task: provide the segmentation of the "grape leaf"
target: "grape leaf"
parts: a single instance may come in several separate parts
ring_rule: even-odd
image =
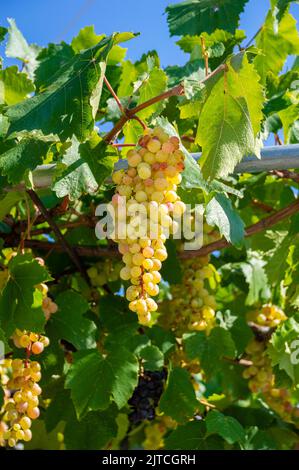
[[[206,436],[206,424],[202,421],[191,421],[183,425],[179,426],[166,437],[165,442],[165,448],[168,450],[210,450],[223,449],[223,441],[217,436]]]
[[[206,219],[208,224],[214,226],[215,224],[218,228],[221,235],[222,235],[230,242],[237,245],[241,243],[244,238],[244,223],[236,210],[232,206],[231,202],[229,198],[222,194],[218,194],[206,205]]]
[[[94,30],[94,25],[90,25],[92,26],[87,26],[81,29],[76,37],[72,38],[71,45],[73,49],[76,54],[81,52],[94,46],[100,42],[103,39],[104,35],[97,35]]]
[[[171,35],[184,35],[188,34],[193,35],[200,34],[203,32],[211,33],[217,28],[225,30],[233,33],[237,27],[239,22],[239,16],[243,11],[244,7],[248,0],[240,0],[236,2],[235,0],[186,0],[180,3],[170,5],[166,8],[168,25]]]
[[[91,350],[78,352],[74,356],[74,362],[69,371],[66,378],[66,388],[71,390],[71,394],[78,418],[85,416],[88,411],[105,410],[109,405],[112,397],[119,408],[123,407],[127,402],[137,384],[138,374],[138,362],[135,356],[126,349],[115,344],[112,350],[109,351],[106,357],[102,356],[98,350]]]
[[[244,275],[249,288],[248,294],[245,302],[247,306],[248,305],[253,305],[261,300],[269,300],[271,294],[266,273],[264,268],[265,262],[261,259],[253,252],[248,254],[248,262],[241,262],[239,265]]]
[[[233,172],[234,168],[246,154],[257,153],[255,137],[260,125],[262,115],[261,110],[263,103],[263,96],[259,85],[256,81],[256,73],[252,65],[248,63],[245,55],[236,69],[236,63],[232,61],[227,72],[217,82],[213,87],[202,110],[199,120],[196,141],[202,148],[201,165],[204,176],[208,179],[212,179],[216,177],[224,177]],[[249,80],[252,85],[247,85]],[[209,125],[213,121],[213,126]]]
[[[58,295],[55,301],[58,307],[58,311],[51,318],[48,325],[48,332],[51,338],[63,339],[74,345],[78,349],[88,349],[96,347],[95,334],[97,329],[95,323],[83,316],[88,311],[89,307],[88,302],[78,293],[71,291],[64,291]]]
[[[103,35],[97,35],[94,30],[94,25],[90,25],[92,26],[87,26],[81,29],[76,37],[72,39],[71,45],[75,53],[79,53],[96,45],[104,38],[107,36]],[[121,47],[117,44],[112,47],[107,60],[108,65],[114,65],[122,61],[126,54],[126,49]],[[123,33],[129,35],[127,39],[122,39],[125,40],[130,39],[135,36],[133,33]],[[121,38],[119,34],[118,42],[120,42]]]
[[[286,372],[288,376],[292,379],[293,383],[297,384],[299,380],[299,324],[295,318],[290,318],[282,324],[283,325],[272,334],[267,350],[267,354],[270,356],[273,366],[278,366],[282,370]]]
[[[38,91],[45,89],[57,78],[57,71],[59,70],[69,62],[74,56],[74,52],[70,45],[64,42],[59,43],[61,44],[56,44],[50,43],[47,48],[42,49],[37,57],[38,62],[38,66],[35,71],[35,84]]]
[[[9,129],[9,134],[24,130],[40,129],[45,134],[58,134],[62,140],[75,135],[79,141],[85,140],[93,130],[97,110],[101,94],[107,56],[114,42],[113,37],[107,37],[95,46],[75,56],[58,70],[48,87],[41,93],[14,106],[8,108],[7,115],[11,122]]]
[[[120,98],[123,97],[130,96],[133,92],[133,83],[136,81],[138,74],[137,70],[135,66],[131,61],[127,60],[123,62],[122,67],[122,71],[119,83],[119,86],[117,90],[117,93]]]
[[[149,71],[148,76],[144,79],[142,84],[139,89],[139,96],[137,104],[138,105],[156,96],[165,91],[167,82],[167,76],[165,72],[157,67],[155,67]],[[150,117],[154,113],[159,111],[163,108],[163,104],[160,102],[158,102],[138,112],[138,116],[142,119],[146,119]]]
[[[171,284],[179,284],[182,280],[182,272],[181,265],[178,258],[177,253],[176,246],[173,240],[169,239],[166,243],[166,247],[168,255],[167,259],[163,263],[161,272],[163,279]]]
[[[209,434],[218,434],[230,444],[234,444],[236,442],[243,442],[245,438],[245,431],[241,424],[234,418],[226,416],[217,410],[213,410],[208,413],[206,420],[207,432]]]
[[[159,409],[167,415],[174,419],[178,422],[181,423],[192,417],[200,405],[196,398],[193,386],[188,373],[185,369],[175,367],[170,372],[167,381],[166,388],[161,397],[159,404]]]
[[[223,356],[234,357],[236,353],[236,348],[230,332],[220,327],[215,327],[211,332],[211,334],[207,337],[204,332],[200,332],[187,334],[184,335],[184,345],[187,356],[191,359],[199,359],[199,360],[206,374],[210,375],[222,367],[221,359]]]
[[[38,64],[37,60],[37,56],[39,53],[41,48],[35,44],[29,45],[19,29],[17,27],[16,23],[14,19],[8,18],[9,27],[8,34],[9,34],[5,52],[7,57],[16,58],[23,62],[23,70],[28,74],[31,79],[33,79],[35,70]]]
[[[72,144],[66,151],[62,159],[62,163],[60,173],[53,186],[53,190],[59,198],[69,196],[70,200],[74,200],[79,199],[82,194],[94,194],[98,188],[98,184],[88,164],[81,156],[79,152],[79,142],[74,136],[72,139]]]
[[[0,104],[13,105],[21,101],[27,97],[27,95],[35,90],[33,83],[28,77],[25,73],[19,73],[17,66],[12,66],[7,68],[0,71]]]
[[[64,440],[67,450],[102,450],[117,434],[117,426],[116,421],[117,411],[116,407],[112,406],[103,412],[93,412],[89,413],[80,421],[78,421],[74,418],[67,421],[64,432]]]
[[[29,136],[24,138],[13,147],[0,155],[0,170],[1,174],[7,176],[10,183],[15,184],[20,182],[23,178],[26,172],[33,170],[40,164],[41,164],[49,149],[53,142],[43,139]]]
[[[6,215],[9,214],[10,210],[15,206],[17,202],[21,201],[24,196],[23,192],[18,192],[12,191],[7,193],[3,199],[1,199],[0,210],[0,220],[3,220]],[[1,162],[1,158],[0,156],[0,160]]]
[[[89,140],[79,146],[79,151],[81,158],[89,167],[96,182],[99,186],[104,182],[106,178],[112,174],[114,166],[119,157],[116,148],[106,144],[103,140],[102,141],[95,131],[93,132]],[[87,187],[85,191],[89,192]]]
[[[49,275],[44,267],[40,265],[35,259],[33,259],[31,254],[23,255],[19,254],[10,261],[8,266],[9,274],[9,279],[4,289],[0,298],[0,321],[3,328],[8,335],[11,335],[15,328],[23,329],[27,329],[34,332],[42,332],[46,320],[41,307],[42,301],[42,297],[34,298],[35,290],[35,286],[50,279]]]
[[[295,55],[299,53],[299,39],[296,27],[296,22],[292,15],[288,13],[284,15],[278,25],[277,32],[275,20],[271,11],[269,11],[264,24],[256,39],[256,44],[259,49],[261,49],[262,53],[257,55],[254,60],[254,64],[262,79],[263,83],[265,83],[267,74],[270,71],[277,75],[281,70],[288,56],[289,55],[294,54]]]
[[[164,363],[164,358],[163,354],[157,346],[151,345],[147,345],[140,350],[139,355],[143,362],[144,369],[149,370],[155,371],[160,369],[163,367]]]
[[[294,130],[293,125],[294,127],[294,122],[298,121],[299,117],[299,106],[298,104],[296,105],[294,104],[284,109],[277,113],[282,123],[284,133],[284,137],[285,143],[291,143],[292,135],[292,134]]]
[[[4,27],[0,26],[0,44],[3,41],[8,31],[8,29]]]

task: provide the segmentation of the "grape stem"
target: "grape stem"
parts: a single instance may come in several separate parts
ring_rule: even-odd
[[[104,81],[108,89],[115,100],[119,108],[123,115],[124,113],[125,115],[125,110],[120,100],[117,95],[113,89],[113,88],[109,82],[106,76],[104,74]]]
[[[107,143],[112,142],[119,133],[128,120],[135,118],[137,113],[145,109],[154,104],[169,98],[173,96],[180,96],[184,95],[184,88],[183,84],[180,84],[142,103],[131,109],[125,109],[124,114],[115,125],[111,131],[107,133],[104,139]],[[203,83],[214,76],[228,69],[226,64],[222,64],[203,79],[200,83]]]

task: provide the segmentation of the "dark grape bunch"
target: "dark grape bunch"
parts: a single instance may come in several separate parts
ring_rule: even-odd
[[[152,421],[155,417],[155,410],[158,405],[159,400],[163,391],[165,381],[167,377],[166,369],[161,371],[144,371],[143,375],[139,377],[139,381],[137,386],[135,389],[133,394],[128,403],[131,407],[132,411],[129,415],[129,419],[132,424],[137,424],[146,420]]]

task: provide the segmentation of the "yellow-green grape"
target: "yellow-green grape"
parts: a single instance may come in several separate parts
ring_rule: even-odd
[[[171,329],[179,336],[188,331],[205,331],[208,335],[215,325],[215,312],[217,305],[214,297],[212,293],[219,281],[218,275],[213,265],[209,264],[209,257],[199,257],[188,260],[182,260],[182,280],[181,284],[173,285],[171,289],[172,300],[164,302],[161,308],[162,313],[160,321],[163,325]]]
[[[154,422],[148,422],[145,427],[145,439],[142,445],[145,450],[158,450],[164,448],[164,437],[167,432],[174,429],[178,425],[175,421],[169,417],[165,416],[158,416]]]
[[[39,397],[42,391],[38,383],[41,378],[40,365],[36,362],[29,359],[5,359],[0,368],[1,383],[4,391],[4,402],[0,412],[0,446],[4,446],[15,447],[19,440],[27,442],[31,440],[32,434],[30,429],[32,421],[38,418],[40,414],[39,406]],[[38,348],[38,354],[44,346],[40,340],[31,345]]]
[[[165,242],[178,224],[172,218],[181,216],[185,210],[185,206],[177,194],[177,186],[181,181],[181,173],[184,169],[184,155],[180,148],[180,143],[178,137],[170,136],[162,129],[158,127],[152,130],[146,130],[143,136],[139,139],[138,146],[127,153],[128,169],[116,171],[113,175],[113,181],[116,185],[116,192],[112,199],[112,204],[116,209],[123,195],[126,200],[126,239],[120,238],[116,235],[115,240],[118,244],[124,266],[120,271],[120,278],[124,281],[129,281],[131,285],[127,288],[126,295],[130,310],[137,313],[139,320],[141,324],[149,324],[151,320],[151,314],[157,310],[157,304],[153,298],[158,295],[159,291],[158,285],[161,280],[160,270],[163,262],[167,257]],[[116,225],[119,220],[116,213]]]
[[[270,304],[266,304],[259,310],[248,313],[247,320],[255,323],[261,326],[271,327],[272,328],[276,328],[279,324],[287,319],[287,317],[281,308],[277,306]]]
[[[12,337],[14,344],[17,348],[24,348],[30,353],[37,355],[43,353],[44,347],[48,346],[50,342],[48,337],[34,333],[24,330],[24,331],[17,329],[14,333]]]
[[[92,286],[100,288],[109,282],[112,282],[118,280],[121,267],[121,263],[108,259],[97,263],[90,267],[87,271],[87,273],[91,281]]]
[[[261,393],[267,404],[285,421],[293,423],[299,428],[299,410],[293,402],[290,390],[275,387],[275,376],[272,367],[270,357],[266,354],[267,341],[259,341],[256,339],[251,340],[246,349],[246,359],[250,361],[253,364],[245,368],[243,372],[243,377],[248,380],[249,389],[254,393]]]

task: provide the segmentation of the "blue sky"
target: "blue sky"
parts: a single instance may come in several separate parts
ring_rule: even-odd
[[[134,0],[1,0],[1,8],[0,25],[7,26],[6,18],[11,17],[15,19],[19,27],[29,42],[35,42],[41,45],[45,45],[49,42],[69,41],[84,26],[94,24],[97,34],[104,33],[108,34],[115,31],[132,31],[142,33],[139,37],[128,43],[128,58],[134,60],[139,58],[143,52],[152,49],[156,49],[160,56],[162,65],[182,64],[186,61],[187,55],[183,53],[175,43],[178,38],[169,38],[166,17],[163,13],[168,3],[179,3],[178,0]],[[246,29],[249,38],[254,34],[262,22],[268,8],[269,0],[250,0],[241,19],[241,28]],[[299,18],[299,5],[294,5],[291,10],[298,21]]]

